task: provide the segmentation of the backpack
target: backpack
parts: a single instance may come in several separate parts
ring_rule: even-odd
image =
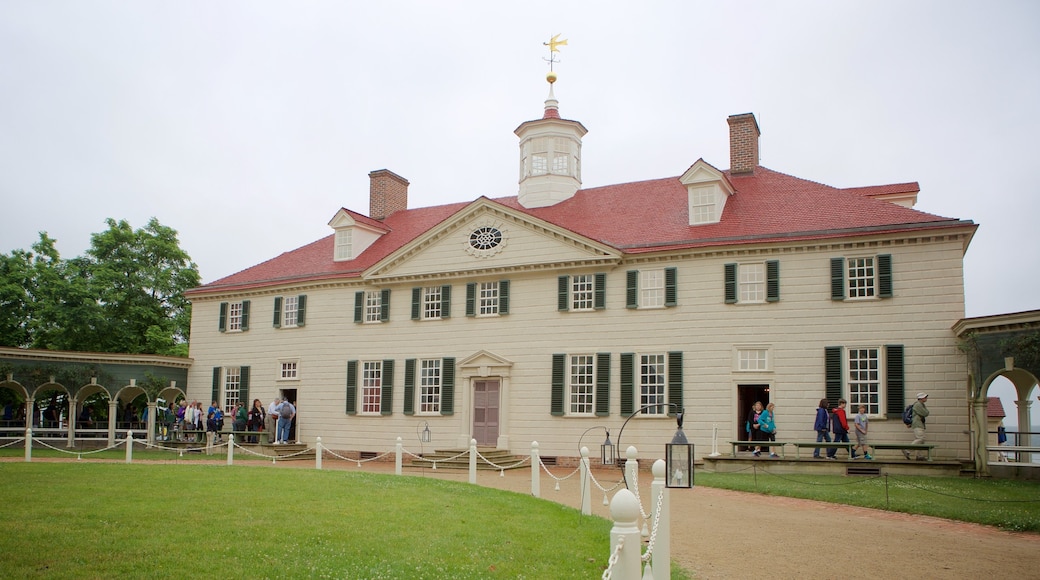
[[[912,426],[913,418],[913,404],[909,404],[903,411],[902,418],[903,423],[908,427]]]
[[[292,416],[292,408],[290,403],[286,402],[281,405],[279,410],[279,414],[280,418],[285,419],[290,419]]]

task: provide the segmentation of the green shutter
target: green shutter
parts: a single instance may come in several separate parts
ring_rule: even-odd
[[[380,415],[392,415],[393,399],[394,360],[390,359],[382,361]]]
[[[674,267],[670,267],[664,269],[665,277],[665,307],[673,307],[677,305],[677,269]]]
[[[552,416],[563,416],[565,413],[564,407],[565,391],[565,375],[566,355],[557,353],[552,355],[550,411]]]
[[[363,323],[363,316],[365,300],[365,291],[357,291],[355,294],[354,319],[354,323]]]
[[[891,255],[887,254],[877,255],[878,281],[879,297],[884,298],[891,298],[893,294],[892,265]]]
[[[445,285],[441,287],[441,318],[444,319],[450,318],[451,294],[451,285]]]
[[[825,348],[825,396],[832,405],[836,405],[837,401],[842,398],[842,357],[843,347],[837,346],[830,346]]]
[[[626,308],[633,309],[638,307],[638,270],[630,270],[626,272]]]
[[[681,412],[684,407],[683,363],[683,353],[679,351],[668,352],[668,367],[667,371],[668,375],[668,389],[669,415],[674,416],[676,412]]]
[[[596,358],[595,414],[598,416],[609,416],[610,406],[610,353],[597,353]]]
[[[724,265],[724,301],[728,304],[736,303],[738,301],[737,290],[737,271],[738,265],[735,263],[728,263]]]
[[[218,329],[221,333],[226,331],[226,325],[228,309],[228,302],[221,302],[219,305]]]
[[[351,415],[356,414],[357,392],[357,382],[358,360],[352,360],[347,362],[346,393],[346,405],[345,410],[346,414]]]
[[[845,284],[844,280],[845,260],[842,256],[837,258],[832,258],[830,267],[831,273],[831,296],[832,300],[845,300]]]
[[[504,315],[509,314],[509,296],[510,284],[509,280],[503,280],[499,282],[499,314]]]
[[[242,366],[240,369],[240,379],[239,396],[240,404],[244,404],[251,409],[252,405],[249,399],[249,390],[250,370],[250,366]]]
[[[471,317],[476,316],[476,308],[475,304],[476,298],[476,283],[468,283],[466,286],[466,316]]]
[[[779,270],[779,260],[770,260],[766,262],[766,286],[767,302],[775,302],[779,301],[780,295]]]
[[[281,324],[281,319],[282,297],[274,297],[273,318],[273,328],[280,328]]]
[[[414,415],[415,381],[416,359],[406,359],[405,364],[404,392],[403,411],[404,415]]]
[[[220,403],[219,397],[220,393],[221,376],[222,372],[222,367],[213,367],[212,380],[212,388],[211,401],[216,401]]]
[[[419,320],[421,315],[422,288],[416,287],[412,289],[411,320]]]
[[[887,413],[889,417],[900,417],[903,411],[905,398],[904,345],[885,345],[886,372],[886,381]]]
[[[569,295],[570,277],[566,275],[558,276],[558,311],[569,311]]]
[[[390,289],[383,289],[380,294],[380,321],[385,322],[389,320],[390,304]]]
[[[454,409],[455,368],[455,358],[451,357],[447,357],[442,360],[441,406],[441,415],[453,415]]]
[[[622,353],[620,356],[620,409],[622,417],[628,417],[635,413],[636,408],[635,404],[634,353]]]
[[[300,327],[306,326],[305,325],[306,301],[307,295],[298,295],[297,312],[297,326]]]
[[[594,291],[594,309],[599,310],[605,309],[606,277],[606,273],[598,273],[594,275],[595,286]]]
[[[248,330],[249,312],[250,300],[243,300],[241,304],[241,330],[244,331]]]

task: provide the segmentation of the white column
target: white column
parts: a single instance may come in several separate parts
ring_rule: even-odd
[[[315,466],[317,470],[321,470],[322,468],[323,452],[322,441],[321,437],[316,437],[316,447]]]
[[[147,433],[145,439],[150,446],[154,441],[155,427],[156,423],[157,407],[156,403],[153,401],[149,401],[146,406],[148,414],[146,424]]]
[[[1026,399],[1018,399],[1016,403],[1018,414],[1018,430],[1021,432],[1027,432],[1032,431],[1030,408],[1032,404],[1032,400]],[[1026,434],[1019,435],[1017,444],[1021,446],[1031,446],[1033,443],[1033,436]],[[1032,453],[1020,453],[1020,461],[1028,463],[1032,461]]]
[[[125,462],[128,464],[132,462],[133,438],[132,431],[128,430],[126,434],[126,455]]]
[[[118,402],[118,400],[110,400],[109,403],[108,426],[108,446],[110,447],[115,444],[116,432],[116,417]]]
[[[69,410],[68,414],[67,447],[72,448],[75,444],[75,436],[76,410],[77,400],[71,396],[68,402]]]
[[[395,451],[395,475],[402,475],[402,464],[403,442],[400,436],[396,438]]]
[[[584,515],[591,515],[591,478],[589,462],[589,449],[584,446],[580,449],[581,459],[580,457],[580,464],[581,505],[581,513]]]
[[[532,441],[531,446],[531,492],[533,497],[540,497],[540,466],[539,445],[537,441]]]
[[[655,578],[671,579],[670,568],[670,493],[665,484],[666,462],[662,459],[657,459],[652,466],[653,480],[651,487],[651,523],[658,522],[652,533],[654,540],[654,546],[652,554],[652,568]],[[658,517],[658,500],[660,496],[660,514]]]
[[[470,440],[469,457],[469,483],[474,484],[477,482],[476,464],[477,448],[477,442],[474,438]]]

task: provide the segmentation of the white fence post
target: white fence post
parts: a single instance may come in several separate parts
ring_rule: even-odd
[[[537,441],[532,441],[531,448],[531,492],[533,497],[540,497],[540,466],[539,445]]]
[[[721,455],[718,449],[718,424],[713,424],[712,439],[712,451],[709,456],[712,457],[717,457]]]
[[[231,433],[228,438],[227,461],[227,465],[229,466],[233,465],[233,455],[234,449],[235,437],[233,433]]]
[[[31,427],[26,427],[25,436],[25,462],[31,462],[32,450],[32,431]]]
[[[653,480],[651,487],[651,499],[652,505],[651,522],[657,522],[652,532],[654,540],[652,556],[652,568],[655,578],[671,579],[670,570],[670,490],[666,489],[665,480],[666,462],[662,459],[657,459],[652,466]],[[656,515],[660,509],[660,516]]]
[[[611,531],[610,554],[614,554],[620,542],[622,544],[617,560],[610,569],[612,580],[640,580],[641,553],[642,545],[638,520],[640,516],[640,509],[635,495],[627,489],[620,489],[611,501],[610,510],[614,523]]]
[[[476,464],[477,448],[477,443],[475,439],[471,439],[470,446],[469,469],[469,483],[474,484],[477,482]]]
[[[589,468],[589,449],[583,446],[580,450],[581,457],[580,462],[581,498],[581,513],[584,515],[591,515],[591,476]]]
[[[638,469],[637,450],[634,446],[629,446],[626,450],[625,475],[626,487],[631,491],[638,480],[637,473]]]
[[[125,462],[129,464],[132,462],[133,436],[132,431],[128,430],[126,438],[126,455]]]
[[[403,444],[402,437],[396,437],[395,454],[395,475],[402,475],[402,462]]]
[[[321,470],[322,466],[323,450],[321,437],[316,437],[316,447],[315,466],[317,470]]]

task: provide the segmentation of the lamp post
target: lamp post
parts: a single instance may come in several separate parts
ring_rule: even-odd
[[[615,465],[615,447],[610,438],[610,430],[603,426],[594,426],[585,430],[579,438],[579,451],[582,447],[582,440],[588,433],[590,431],[598,429],[604,429],[606,436],[605,440],[600,446],[601,452],[600,457],[601,461],[601,465]]]
[[[693,457],[694,445],[689,443],[683,431],[683,422],[684,410],[673,403],[659,403],[646,405],[636,410],[626,419],[618,433],[616,450],[621,448],[621,438],[624,428],[633,417],[650,409],[667,407],[676,409],[677,430],[670,443],[666,444],[665,454],[666,470],[666,488],[692,488],[694,484],[694,466]]]

